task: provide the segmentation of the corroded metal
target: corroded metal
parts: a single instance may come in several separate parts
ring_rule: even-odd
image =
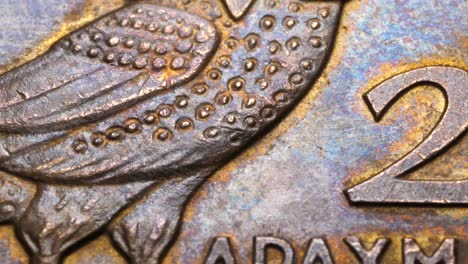
[[[34,3],[1,3],[0,13],[9,19],[0,22],[0,65],[0,168],[0,220],[11,226],[0,226],[0,263],[140,263],[267,263],[359,263],[462,263],[467,259],[466,222],[466,116],[465,109],[466,57],[463,36],[464,1],[455,1],[436,10],[432,1],[397,1],[375,0],[360,1],[268,0],[162,0],[142,1],[96,0],[40,0]],[[433,207],[430,203],[447,204]]]
[[[348,190],[348,194],[353,202],[414,203],[423,203],[448,204],[453,203],[468,204],[468,179],[456,181],[408,181],[395,179],[400,178],[410,171],[421,166],[438,155],[455,141],[466,133],[468,126],[468,109],[466,105],[468,98],[466,87],[468,83],[468,73],[461,69],[446,67],[428,67],[417,69],[397,76],[383,83],[368,93],[364,97],[370,108],[376,121],[381,120],[384,114],[398,98],[420,83],[434,83],[440,89],[446,99],[444,112],[435,127],[420,144],[407,155],[384,170],[367,182]]]
[[[229,34],[223,35],[216,28],[223,26],[210,23],[207,19],[216,19],[220,14],[193,12],[200,5],[195,1],[184,4],[186,12],[179,9],[176,2],[165,7],[151,4],[130,4],[64,37],[44,55],[1,76],[0,131],[3,135],[0,161],[3,171],[39,182],[34,198],[28,199],[11,199],[2,207],[16,223],[20,236],[32,252],[35,263],[57,263],[63,252],[80,240],[107,224],[119,211],[145,193],[146,189],[155,186],[136,208],[123,217],[113,230],[113,237],[132,263],[156,263],[175,235],[185,204],[197,187],[255,137],[261,134],[293,106],[311,86],[322,68],[331,49],[342,5],[340,1],[321,3],[258,2],[252,11],[261,18],[249,24],[229,23]],[[239,18],[238,12],[245,13],[246,8],[235,1],[228,1],[226,6],[235,8],[234,17]],[[209,10],[220,9],[219,2],[208,2]],[[320,21],[320,29],[309,24],[314,20]],[[29,208],[25,211],[15,212],[16,208]],[[114,184],[108,187],[95,184]]]

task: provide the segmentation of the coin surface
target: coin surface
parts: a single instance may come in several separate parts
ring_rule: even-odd
[[[0,3],[0,224],[0,263],[214,263],[306,263],[468,263],[468,185],[466,132],[468,125],[467,100],[466,1],[376,0],[357,1],[271,0],[153,0],[149,1],[99,0],[24,0]]]

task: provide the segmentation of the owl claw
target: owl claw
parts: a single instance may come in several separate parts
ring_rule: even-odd
[[[14,222],[18,220],[22,215],[29,204],[32,198],[35,191],[36,187],[30,183],[19,179],[15,177],[2,172],[0,172],[0,223],[7,222]]]
[[[121,226],[117,226],[111,234],[114,241],[124,252],[126,252],[130,251],[130,248],[126,245],[128,245],[128,240],[125,236],[124,234],[123,227]]]
[[[164,224],[152,227],[152,223],[146,222],[144,220],[140,220],[140,222],[134,223],[130,222],[131,219],[127,218],[112,229],[112,236],[117,245],[128,255],[132,263],[148,263],[155,264],[159,263],[160,256],[170,241],[176,229],[178,221],[172,223],[166,219],[159,221]],[[154,219],[147,219],[152,222]]]
[[[156,264],[160,263],[162,257],[177,232],[185,205],[191,194],[203,181],[212,172],[208,171],[206,172],[198,173],[186,178],[167,181],[160,186],[145,200],[136,206],[135,210],[130,212],[112,226],[110,230],[115,241],[127,255],[131,263],[139,264],[140,263]]]
[[[60,257],[59,255],[43,256],[39,255],[35,255],[32,260],[31,263],[34,264],[58,264],[60,261]]]

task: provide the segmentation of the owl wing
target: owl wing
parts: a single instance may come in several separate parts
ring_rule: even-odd
[[[65,37],[53,46],[49,52],[29,63],[0,76],[0,132],[49,132],[62,130],[86,123],[127,108],[144,99],[167,91],[189,80],[201,70],[216,47],[218,39],[216,28],[211,22],[182,11],[149,4],[135,4],[123,8],[107,15],[100,19]]]

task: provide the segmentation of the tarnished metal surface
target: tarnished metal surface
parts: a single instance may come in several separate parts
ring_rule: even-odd
[[[217,254],[228,256],[227,263],[263,263],[262,246],[275,245],[283,247],[285,258],[300,263],[311,263],[317,255],[325,263],[358,263],[359,258],[364,264],[380,258],[383,263],[412,263],[416,260],[426,263],[457,258],[458,264],[468,260],[467,222],[468,212],[465,206],[432,206],[427,204],[387,205],[363,205],[350,203],[344,191],[356,186],[396,163],[437,130],[447,108],[446,94],[429,82],[424,82],[399,98],[379,122],[375,122],[363,96],[380,84],[400,74],[408,74],[428,66],[448,66],[466,74],[467,67],[466,24],[467,1],[407,1],[369,0],[347,2],[338,28],[337,39],[327,67],[311,90],[293,111],[273,129],[218,171],[195,195],[185,211],[180,235],[166,255],[164,263],[211,263]],[[37,57],[59,38],[99,16],[124,4],[119,1],[42,1],[35,3],[2,3],[0,9],[5,18],[0,31],[7,37],[0,39],[1,60],[3,72]],[[455,83],[460,95],[449,101],[458,103],[453,123],[461,128],[442,126],[439,130],[455,131],[453,135],[443,134],[450,141],[457,138],[445,152],[404,177],[413,180],[454,180],[466,184],[467,174],[464,102],[459,98],[466,95],[463,84]],[[112,245],[111,239],[104,230],[66,252],[65,263],[125,263],[123,256]],[[0,226],[0,257],[3,263],[28,263],[28,258],[22,246],[15,238],[11,226]],[[250,1],[226,1],[220,8],[229,7],[234,21],[260,21],[264,14]],[[71,195],[105,195],[110,200],[117,200],[120,192],[130,196],[146,184],[129,188],[121,186],[70,189]],[[127,225],[118,225],[126,220],[118,217],[108,228],[124,251],[130,237],[133,217]],[[2,174],[3,178],[14,182],[3,186],[12,187],[22,204],[28,204],[36,186]],[[146,220],[158,217],[158,212],[171,211],[163,206],[159,209],[143,203],[137,210],[130,208],[122,215],[153,213]],[[149,200],[165,199],[174,193],[174,182],[168,182],[159,194],[155,192]],[[44,188],[42,198],[49,203],[58,197],[53,189]],[[270,251],[268,255],[270,263],[281,263],[279,251]],[[431,260],[418,250],[419,246],[428,256],[440,249]],[[144,247],[146,242],[134,239],[136,247]],[[466,195],[465,189],[455,189],[453,194]],[[383,190],[372,190],[380,200]],[[155,1],[163,6],[171,1]],[[446,84],[437,84],[450,90]],[[42,21],[38,25],[30,21]],[[121,207],[126,200],[118,202]],[[303,1],[304,5],[313,1]],[[362,248],[359,241],[365,242]]]
[[[468,114],[466,106],[468,99],[465,85],[468,83],[468,73],[460,68],[440,67],[427,67],[410,71],[396,76],[388,80],[369,92],[364,97],[376,121],[380,121],[388,110],[400,97],[419,84],[431,84],[438,88],[445,98],[445,108],[439,120],[431,132],[409,153],[368,181],[347,191],[352,202],[415,203],[426,204],[430,203],[443,204],[468,204],[468,180],[450,181],[412,181],[397,179],[420,167],[438,155],[445,149],[449,147],[460,137],[465,135],[468,125]]]

